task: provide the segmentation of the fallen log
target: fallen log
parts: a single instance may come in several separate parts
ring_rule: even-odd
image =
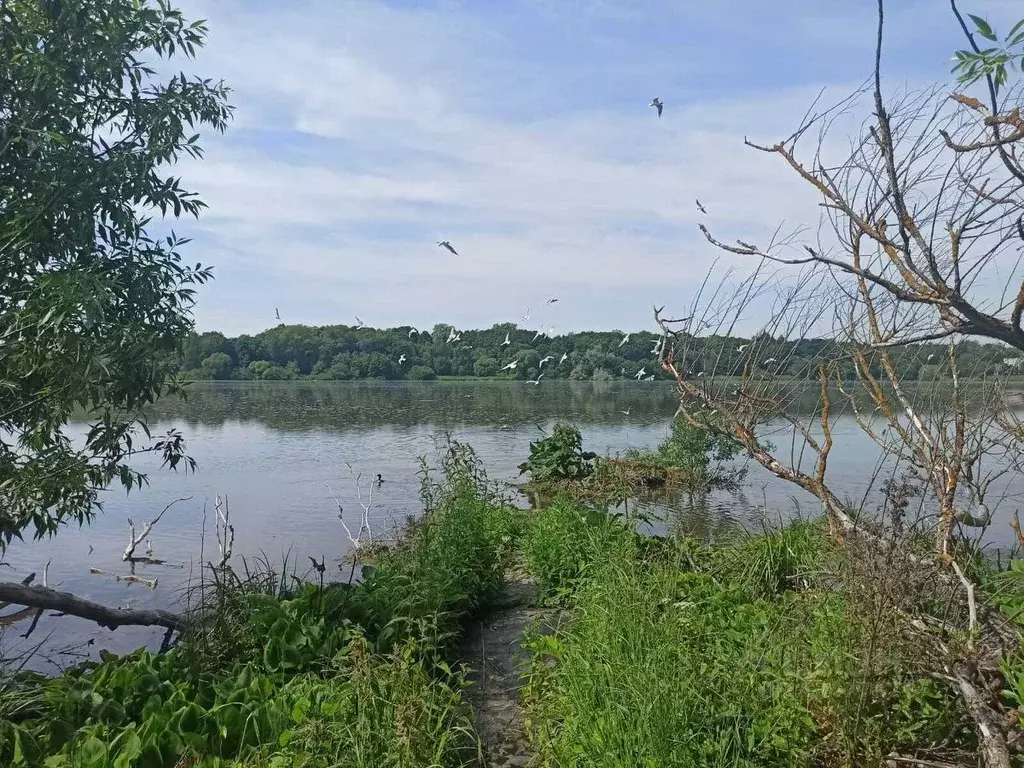
[[[102,605],[66,592],[61,592],[42,586],[29,586],[15,582],[0,582],[0,600],[7,603],[48,610],[53,610],[80,617],[94,622],[106,628],[113,630],[120,626],[159,626],[172,630],[181,630],[187,621],[183,615],[161,610],[123,610]]]

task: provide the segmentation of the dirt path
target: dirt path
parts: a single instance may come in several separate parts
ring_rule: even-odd
[[[473,671],[470,677],[474,684],[467,691],[467,697],[474,709],[477,730],[483,745],[486,765],[492,768],[521,767],[529,764],[531,758],[519,703],[521,684],[520,676],[526,662],[520,647],[525,630],[537,616],[547,615],[550,611],[535,607],[535,589],[532,583],[511,580],[506,586],[505,591],[487,615],[471,623],[463,640],[460,654],[464,663]]]

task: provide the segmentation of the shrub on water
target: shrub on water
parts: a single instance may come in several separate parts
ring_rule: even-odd
[[[593,471],[593,463],[597,456],[595,452],[583,451],[581,434],[576,427],[568,424],[559,423],[554,426],[551,434],[537,441],[530,443],[530,454],[528,460],[519,465],[520,475],[529,472],[534,481],[569,479],[583,479]]]

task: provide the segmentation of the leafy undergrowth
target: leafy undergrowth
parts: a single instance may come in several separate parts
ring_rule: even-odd
[[[447,665],[448,652],[457,640],[461,621],[500,587],[522,514],[489,495],[472,452],[454,444],[445,456],[445,480],[437,487],[424,480],[425,515],[394,548],[379,550],[360,583],[290,588],[266,569],[243,579],[221,579],[191,628],[167,654],[141,650],[120,658],[108,655],[51,680],[23,674],[0,697],[0,765],[97,767],[169,766],[465,766],[478,761],[479,746],[462,693],[467,683],[462,670]]]
[[[524,543],[525,559],[547,598],[564,604],[566,617],[554,635],[533,634],[526,643],[534,654],[525,694],[531,732],[542,766],[596,766],[765,766],[878,765],[891,753],[954,761],[974,751],[973,732],[951,691],[927,674],[922,656],[891,611],[881,607],[870,593],[816,523],[803,522],[708,550],[692,539],[647,539],[611,519],[561,501],[540,512]]]

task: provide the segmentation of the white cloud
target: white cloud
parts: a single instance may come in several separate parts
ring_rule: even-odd
[[[712,260],[721,256],[696,231],[698,197],[710,212],[709,222],[732,238],[765,240],[780,223],[817,225],[816,197],[777,158],[742,146],[743,135],[769,143],[789,133],[823,84],[803,82],[753,94],[739,90],[682,103],[668,102],[661,121],[646,106],[650,94],[634,93],[626,105],[601,93],[585,59],[574,69],[546,68],[544,51],[510,56],[525,34],[455,3],[450,11],[401,10],[377,4],[306,2],[282,6],[219,1],[186,7],[208,16],[213,35],[198,65],[204,72],[223,75],[235,89],[240,118],[223,139],[210,140],[208,159],[180,171],[212,206],[201,222],[192,253],[220,266],[220,279],[203,291],[198,316],[201,327],[250,332],[274,322],[265,307],[279,306],[287,321],[316,323],[347,322],[355,312],[375,325],[430,325],[441,320],[479,326],[515,319],[557,288],[562,328],[649,326],[651,301],[686,301]],[[565,112],[551,96],[574,82],[593,95],[592,104]],[[681,72],[715,48],[692,40],[694,50],[687,56],[665,49],[663,59],[678,58]],[[543,71],[552,81],[509,91],[516,74],[534,78]],[[451,239],[462,255],[458,260],[435,246],[438,239]],[[642,50],[644,39],[616,39],[618,48]],[[847,93],[848,84],[831,84],[832,97]],[[506,94],[515,114],[502,114]]]

